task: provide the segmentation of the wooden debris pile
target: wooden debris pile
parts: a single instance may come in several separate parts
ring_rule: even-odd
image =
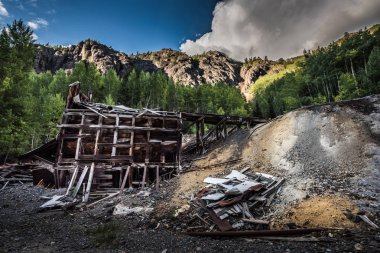
[[[2,190],[11,185],[23,184],[26,182],[32,182],[33,178],[31,174],[31,171],[24,166],[21,166],[16,164],[14,165],[6,165],[0,166],[0,189]]]
[[[194,207],[191,215],[190,228],[199,229],[207,228],[211,232],[215,226],[221,231],[238,230],[258,230],[267,229],[269,225],[269,221],[264,219],[266,213],[276,195],[281,189],[284,179],[261,173],[255,173],[247,172],[248,168],[239,171],[235,170],[223,178],[206,177],[203,182],[209,184],[201,190],[191,199],[190,204]],[[198,224],[198,226],[193,225]]]

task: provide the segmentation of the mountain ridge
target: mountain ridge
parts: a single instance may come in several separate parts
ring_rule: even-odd
[[[158,51],[135,54],[128,54],[114,49],[95,40],[87,39],[76,44],[78,45],[60,46],[36,45],[37,53],[35,59],[34,68],[37,73],[49,71],[55,72],[59,69],[63,69],[69,72],[74,67],[75,63],[83,60],[95,64],[96,68],[104,75],[109,69],[113,68],[121,78],[134,69],[141,71],[150,72],[161,71],[165,73],[176,82],[185,85],[200,85],[206,83],[214,84],[219,82],[223,82],[233,86],[239,87],[242,92],[249,96],[247,90],[257,79],[270,73],[277,73],[285,69],[287,65],[303,57],[302,55],[285,60],[281,59],[276,61],[255,57],[247,59],[243,62],[237,61],[218,51],[208,51],[198,55],[190,56],[183,52],[171,49],[162,49]],[[380,24],[376,24],[367,29],[372,33],[380,28]],[[345,36],[349,36],[354,33],[345,33],[345,35],[334,42],[341,43]]]
[[[70,72],[74,66],[76,62],[83,61],[94,63],[98,70],[104,75],[112,67],[121,78],[134,69],[139,71],[152,72],[160,70],[165,73],[176,82],[185,85],[200,85],[206,83],[214,84],[219,82],[223,82],[233,86],[243,85],[247,86],[256,80],[260,76],[265,74],[275,62],[267,60],[262,60],[258,58],[257,64],[250,65],[234,60],[221,52],[215,51],[209,51],[200,55],[190,56],[182,52],[171,49],[164,49],[154,52],[150,52],[133,55],[129,55],[111,48],[94,40],[87,40],[79,42],[77,45],[63,46],[53,46],[35,45],[37,53],[35,58],[34,67],[35,71],[39,73],[48,71],[55,72],[60,69]]]

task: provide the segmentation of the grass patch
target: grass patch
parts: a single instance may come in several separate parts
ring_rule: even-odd
[[[282,78],[285,74],[289,73],[294,72],[297,68],[295,63],[290,64],[286,65],[286,67],[279,65],[281,66],[275,66],[270,70],[268,74],[259,77],[254,84],[253,83],[249,89],[249,92],[255,96],[258,92],[259,90],[264,89],[269,85],[270,85],[276,80]]]

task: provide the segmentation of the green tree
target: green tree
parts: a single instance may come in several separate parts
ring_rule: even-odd
[[[98,101],[104,101],[105,97],[106,97],[104,84],[101,75],[97,69],[94,63],[90,63],[86,61],[81,61],[76,63],[73,69],[72,73],[69,77],[69,81],[72,82],[79,81],[81,84],[81,91],[89,97],[97,98]]]
[[[104,79],[103,81],[105,88],[106,95],[105,99],[109,101],[111,100],[114,103],[118,102],[117,101],[118,95],[120,91],[121,87],[121,82],[115,70],[113,69],[109,69],[105,74],[103,78]]]
[[[342,100],[351,99],[356,97],[358,92],[357,87],[356,81],[353,77],[352,74],[344,73],[343,75],[342,73],[339,79],[340,84],[340,88],[339,95],[336,96],[336,100],[338,101]]]
[[[369,91],[371,94],[375,94],[380,93],[380,48],[378,47],[374,47],[369,57],[368,64],[368,78],[370,81]]]
[[[32,68],[34,57],[34,50],[32,34],[32,30],[20,20],[14,21],[11,25],[7,25],[7,29],[3,29],[0,35],[0,98],[2,102],[0,110],[0,157],[4,161],[9,156],[14,156],[23,152],[27,144],[27,138],[28,132],[25,123],[26,114],[25,105],[25,91],[27,87],[27,83],[28,75]]]

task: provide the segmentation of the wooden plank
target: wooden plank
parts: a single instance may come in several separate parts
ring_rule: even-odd
[[[151,127],[140,127],[134,126],[136,127],[126,126],[117,126],[119,127],[112,125],[93,125],[71,124],[59,124],[61,125],[57,125],[57,127],[62,128],[79,128],[77,129],[84,128],[97,128],[112,129],[117,128],[123,130],[133,130],[150,131],[154,131],[165,132],[176,133],[181,131],[177,129],[171,129]]]
[[[242,218],[241,220],[246,222],[256,224],[269,225],[270,222],[269,221],[254,219],[252,218],[248,219]]]
[[[88,170],[88,166],[85,166],[78,181],[76,186],[73,192],[72,197],[74,197],[75,198],[79,190],[86,175]]]
[[[158,192],[159,188],[160,179],[159,170],[159,166],[156,166],[156,189]]]
[[[102,201],[110,199],[120,194],[118,193],[120,192],[115,192],[117,193],[112,193],[108,195],[108,196],[101,199],[90,204],[86,205],[86,207],[91,207],[99,203],[99,202],[103,202]]]
[[[260,194],[260,196],[266,196],[273,193],[274,191],[284,183],[285,179],[280,179],[282,180],[279,180],[276,184],[272,186],[268,189]]]
[[[129,150],[129,156],[133,157],[133,153],[134,137],[134,131],[132,131],[131,134],[130,144],[131,146]],[[133,117],[132,120],[132,127],[136,126],[135,125],[135,117]]]
[[[282,241],[295,242],[313,242],[326,241],[330,241],[327,239],[311,237],[291,237],[271,236],[267,236],[265,237],[255,237],[255,240],[259,239],[266,240]],[[246,241],[250,241],[258,242],[251,239],[245,239]]]
[[[41,157],[37,155],[33,155],[33,159],[34,158],[50,165],[54,166],[54,162],[52,162]]]
[[[85,189],[84,195],[83,202],[87,202],[89,197],[90,192],[92,184],[94,172],[95,167],[95,163],[93,162],[91,165],[90,171],[88,179],[88,182],[86,186],[86,191]]]
[[[108,117],[100,113],[96,110],[92,108],[85,105],[86,104],[81,103],[82,106],[85,107],[90,110],[102,117],[106,118]]]
[[[200,133],[198,132],[200,131],[199,127],[200,129],[199,125],[200,125],[198,121],[197,120],[196,127],[196,148],[198,151],[200,144]]]
[[[379,229],[379,226],[378,226],[373,222],[365,215],[358,215],[362,220],[373,228],[375,229]]]
[[[298,235],[311,233],[316,232],[320,232],[325,230],[327,229],[319,228],[307,228],[305,229],[301,229],[279,230],[261,230],[247,231],[243,231],[211,232],[186,232],[185,234],[193,236],[215,236],[220,237],[225,236],[230,238],[235,236],[239,237],[246,236],[254,237],[261,236],[279,236]]]
[[[129,178],[130,168],[132,166],[127,166],[127,169],[125,174],[124,177],[122,184],[120,188],[119,194],[121,194],[123,191],[125,187],[128,176]]]
[[[204,129],[205,131],[204,124],[204,117],[200,122],[200,136],[201,136],[200,140],[201,150],[201,154],[205,153],[204,152],[204,140],[203,142],[204,134]]]
[[[231,224],[226,220],[221,220],[216,214],[213,210],[214,209],[208,208],[206,207],[206,203],[204,200],[200,200],[200,203],[202,207],[206,209],[214,223],[215,223],[222,232],[228,231],[233,229]]]
[[[9,181],[16,182],[20,181],[21,182],[30,182],[34,180],[31,178],[19,178],[11,177],[13,178],[8,178],[0,179],[0,182],[5,182]]]
[[[84,196],[83,201],[83,202],[87,202],[89,197],[90,192],[93,180],[93,178],[95,167],[95,162],[92,162],[91,165],[88,181]],[[94,156],[97,156],[98,154],[98,144],[101,131],[101,128],[98,128],[97,130],[95,142],[94,149]],[[100,114],[99,117],[98,123],[101,127],[102,125],[102,119],[103,119]]]
[[[115,156],[116,154],[116,148],[129,148],[132,146],[129,144],[121,144],[115,143],[117,144],[111,143],[98,143],[98,146],[106,146],[113,147],[113,150],[115,147]]]
[[[224,121],[222,127],[223,125],[223,134],[225,136],[223,136],[225,140],[228,136],[227,128],[226,124],[226,121]]]
[[[148,166],[144,165],[143,175],[142,184],[142,188],[144,189],[146,182],[147,168],[147,167]]]
[[[116,128],[114,130],[113,145],[116,145],[117,144],[118,136],[118,130],[120,129]],[[112,154],[110,155],[115,156],[116,154],[116,150],[117,146],[113,146],[112,149]],[[119,115],[117,115],[116,120],[116,127],[120,126],[119,125],[119,119],[120,121]]]
[[[78,137],[77,142],[75,157],[75,159],[78,159],[80,153],[80,149],[82,137]],[[82,114],[81,122],[82,126],[84,124],[85,116],[86,115]],[[81,136],[83,131],[83,128],[80,128],[79,132],[79,136]]]
[[[10,181],[7,181],[0,190],[1,190],[5,189],[7,185],[8,185]]]
[[[70,191],[74,184],[78,174],[79,169],[79,165],[78,167],[77,165],[72,176],[68,187],[65,195],[69,195]]]

